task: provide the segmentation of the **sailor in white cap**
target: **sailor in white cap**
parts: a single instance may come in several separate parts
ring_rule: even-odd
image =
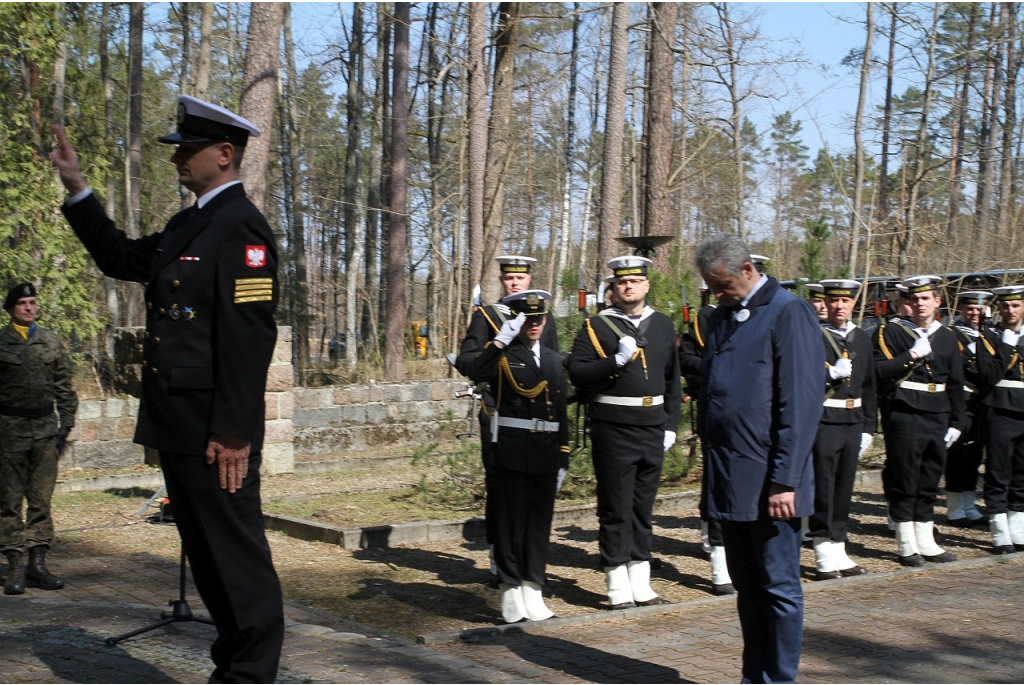
[[[811,283],[806,285],[808,291],[807,298],[814,309],[819,321],[825,321],[828,317],[825,301],[826,296],[824,290],[823,285],[819,283]]]
[[[476,307],[474,311],[454,365],[461,374],[481,384],[483,380],[475,378],[470,374],[477,358],[506,322],[513,318],[507,305],[500,301],[494,304]],[[483,398],[479,415],[482,459],[485,473],[485,532],[490,554],[490,584],[495,587],[498,582],[498,569],[494,559],[495,525],[496,516],[492,507],[493,498],[490,494],[494,486],[490,465],[491,444],[487,437],[491,434],[490,415],[494,411],[495,398],[488,393],[486,383],[482,386]],[[502,255],[495,258],[499,265],[499,279],[501,283],[503,297],[530,289],[532,281],[532,269],[537,260],[531,257],[516,255]],[[550,349],[559,350],[556,323],[552,314],[547,312],[541,343]]]
[[[909,277],[903,281],[911,314],[879,329],[875,341],[876,375],[886,407],[882,414],[886,451],[883,479],[891,518],[895,521],[900,563],[906,566],[922,566],[926,561],[946,563],[957,558],[936,544],[934,538],[934,507],[948,449],[961,436],[965,409],[962,360],[955,334],[936,319],[941,302],[937,288],[940,278],[933,275]]]
[[[945,484],[948,524],[960,527],[988,527],[989,519],[976,508],[976,494],[985,441],[984,420],[984,408],[979,405],[977,355],[982,325],[986,318],[986,310],[994,293],[978,290],[966,290],[958,293],[958,316],[951,328],[957,336],[963,360],[966,400],[965,425],[962,436],[949,448],[945,473]]]
[[[826,374],[824,407],[814,446],[815,504],[809,523],[816,563],[816,580],[826,580],[862,574],[867,571],[850,559],[846,551],[849,512],[859,459],[871,444],[876,422],[876,398],[872,343],[869,335],[852,322],[851,317],[860,287],[858,281],[846,279],[828,279],[820,281],[828,316],[821,326],[825,353]]]
[[[484,350],[471,361],[470,376],[487,381],[490,396],[497,399],[489,425],[491,433],[480,438],[491,445],[490,468],[492,478],[490,515],[494,517],[495,544],[494,555],[498,575],[503,619],[508,623],[543,620],[554,616],[542,598],[555,497],[568,468],[569,448],[565,375],[561,355],[541,342],[552,295],[541,290],[524,290],[503,297],[501,303],[509,308],[510,316]]]
[[[177,146],[171,158],[181,184],[198,196],[195,205],[176,214],[162,232],[131,240],[116,228],[86,184],[74,150],[60,126],[53,127],[58,144],[50,156],[69,195],[61,211],[106,276],[145,284],[146,324],[141,403],[134,441],[159,451],[162,471],[195,584],[219,634],[210,652],[215,666],[210,682],[275,682],[284,634],[282,593],[265,534],[260,499],[261,448],[264,436],[264,390],[277,335],[274,313],[279,294],[275,237],[265,218],[247,197],[237,174],[246,142],[261,133],[251,122],[221,107],[186,96],[179,98],[176,130],[158,140]]]
[[[588,399],[592,455],[597,484],[600,556],[606,575],[609,603],[612,609],[666,603],[650,586],[652,523],[651,519],[665,452],[674,444],[681,414],[681,382],[673,321],[645,304],[649,289],[648,270],[652,260],[628,255],[607,262],[615,277],[615,305],[586,320],[576,337],[568,363],[569,374],[580,395]]]
[[[1004,554],[1024,550],[1024,439],[1024,368],[1021,332],[1024,324],[1024,286],[1016,285],[992,289],[998,304],[1000,321],[997,327],[983,330],[977,354],[979,388],[985,410],[985,426],[987,433],[987,457],[984,482],[986,507],[990,522],[994,554]]]

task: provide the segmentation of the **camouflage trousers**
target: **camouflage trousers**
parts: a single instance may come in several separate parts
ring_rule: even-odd
[[[28,548],[41,545],[49,546],[54,536],[54,526],[51,514],[51,502],[57,475],[57,458],[56,449],[57,435],[46,439],[35,440],[24,450],[0,450],[0,554],[13,550],[24,552]]]

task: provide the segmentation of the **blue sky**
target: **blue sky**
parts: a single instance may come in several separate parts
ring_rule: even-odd
[[[765,131],[774,115],[790,109],[802,122],[804,139],[812,157],[826,141],[833,152],[852,150],[852,119],[857,102],[859,73],[855,70],[840,66],[840,62],[851,50],[863,48],[865,4],[852,2],[763,2],[759,3],[733,3],[737,11],[759,13],[763,34],[789,51],[800,50],[806,61],[793,77],[794,91],[781,94],[780,100],[758,100],[750,114],[759,130]],[[293,30],[297,47],[311,56],[339,38],[339,3],[293,2]],[[876,34],[875,55],[879,54],[881,37]]]

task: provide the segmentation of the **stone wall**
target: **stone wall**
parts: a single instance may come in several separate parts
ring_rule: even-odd
[[[397,445],[414,445],[453,437],[455,433],[464,429],[470,405],[468,400],[453,398],[454,391],[467,388],[466,380],[452,380],[387,383],[318,388],[295,388],[293,421],[296,452],[300,454],[322,454],[344,449],[354,451]]]
[[[454,391],[467,388],[465,379],[387,383],[317,388],[296,388],[293,382],[291,327],[279,327],[278,338],[267,380],[265,417],[266,423],[262,472],[269,475],[293,472],[295,454],[312,455],[340,451],[367,451],[374,448],[415,445],[453,437],[456,432],[464,430],[470,405],[468,400],[453,398]],[[131,443],[140,401],[134,397],[81,401],[76,419],[76,426],[69,437],[69,447],[61,461],[61,468],[110,469],[132,466],[144,462],[143,447]]]

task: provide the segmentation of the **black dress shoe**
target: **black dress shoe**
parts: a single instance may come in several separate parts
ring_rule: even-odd
[[[992,553],[996,555],[1006,555],[1014,553],[1019,550],[1013,545],[1000,545],[998,546],[993,546]]]
[[[963,517],[955,519],[947,519],[947,525],[960,528],[968,528],[972,526],[972,522],[966,517]]]
[[[968,519],[967,527],[982,528],[987,528],[990,522],[989,517],[985,516],[981,516],[980,518],[971,520],[972,519]]]
[[[840,574],[844,577],[851,577],[856,576],[863,575],[867,573],[866,569],[859,565],[854,566],[846,569],[840,569]]]
[[[936,563],[947,563],[956,561],[958,557],[948,552],[942,552],[941,554],[935,555],[921,555],[926,561]]]
[[[619,610],[623,610],[627,609],[636,608],[637,604],[633,602],[621,602],[623,603],[613,604],[608,608],[613,611]]]
[[[638,606],[651,606],[666,605],[672,603],[667,600],[663,598],[659,597],[655,597],[651,599],[643,601],[637,601],[634,603]]]
[[[843,575],[838,571],[816,571],[815,577],[815,581],[823,581],[840,579]]]
[[[900,556],[899,559],[900,564],[907,567],[919,567],[925,565],[925,560],[923,556],[919,554],[915,554],[908,556]]]
[[[489,577],[487,585],[489,587],[497,589],[499,586],[500,581],[498,575],[494,573],[489,573]]]
[[[1016,543],[1013,545],[1016,551],[1019,552],[1024,551],[1024,544],[1016,544]]]
[[[717,596],[724,596],[736,594],[736,590],[732,583],[725,584],[712,584],[713,593]]]

